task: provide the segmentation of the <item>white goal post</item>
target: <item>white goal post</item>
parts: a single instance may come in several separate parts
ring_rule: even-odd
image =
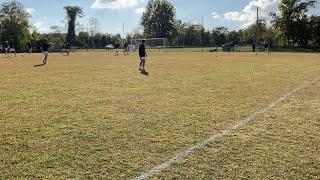
[[[142,41],[143,40],[147,41],[145,43],[146,48],[151,49],[155,49],[160,50],[158,51],[164,50],[169,46],[168,39],[166,38],[148,38],[144,39],[134,39],[131,40],[130,51],[134,51],[138,49]]]

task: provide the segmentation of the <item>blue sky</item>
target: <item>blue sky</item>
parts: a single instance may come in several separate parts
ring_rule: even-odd
[[[125,22],[125,33],[130,33],[139,26],[141,14],[148,0],[18,0],[23,3],[31,15],[30,19],[38,31],[45,32],[50,31],[49,27],[52,25],[56,25],[63,26],[63,21],[66,21],[65,14],[63,7],[67,5],[78,5],[84,9],[85,16],[77,21],[85,27],[88,23],[89,18],[96,17],[100,25],[100,32],[105,33],[122,33],[122,23]],[[267,17],[267,14],[271,11],[275,11],[280,0],[170,0],[176,8],[177,18],[189,23],[201,23],[201,17],[204,16],[204,24],[207,29],[211,29],[218,26],[225,26],[231,29],[239,29],[250,25],[255,19],[255,10],[258,5],[261,11],[261,17]]]

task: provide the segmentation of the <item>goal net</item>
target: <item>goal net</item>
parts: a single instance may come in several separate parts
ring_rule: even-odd
[[[165,50],[168,45],[169,45],[168,40],[167,38],[148,38],[146,39],[133,39],[131,40],[130,51],[134,51],[138,50],[140,45],[142,41],[143,40],[147,41],[145,43],[146,48],[151,49],[153,49],[161,51]]]

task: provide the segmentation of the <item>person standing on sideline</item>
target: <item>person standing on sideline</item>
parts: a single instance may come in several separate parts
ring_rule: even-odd
[[[253,42],[252,47],[252,51],[255,52],[256,52],[256,46],[255,42]]]
[[[28,52],[30,56],[32,53],[32,44],[30,40],[27,44],[28,48]]]
[[[119,56],[119,45],[117,41],[115,44],[115,56]]]
[[[145,63],[146,61],[147,55],[145,47],[145,40],[142,40],[142,42],[140,46],[139,47],[139,52],[140,62],[139,71],[141,71],[141,73],[146,73],[145,67]]]
[[[11,57],[13,52],[14,53],[16,58],[17,56],[15,48],[15,45],[12,39],[9,44],[10,50],[10,55]]]
[[[63,45],[63,50],[62,48],[63,53],[66,53],[66,57],[67,56],[71,55],[69,53],[69,44],[66,40]]]
[[[127,56],[129,55],[129,46],[127,42],[125,42],[124,47],[124,55]]]
[[[9,42],[7,41],[5,41],[5,53],[6,57],[8,54],[9,56],[10,50]]]
[[[269,45],[268,41],[265,41],[264,46],[266,55],[267,54],[269,54]]]

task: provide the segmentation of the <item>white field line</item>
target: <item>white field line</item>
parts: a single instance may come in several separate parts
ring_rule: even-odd
[[[281,96],[267,106],[252,114],[246,118],[231,126],[225,129],[221,132],[217,134],[213,135],[193,146],[177,154],[166,161],[160,164],[155,166],[137,177],[133,179],[138,180],[143,180],[148,179],[158,173],[168,168],[174,164],[181,161],[185,159],[193,153],[198,150],[202,149],[206,146],[215,141],[219,138],[221,138],[235,130],[240,128],[246,125],[250,122],[257,118],[260,115],[275,107],[284,101],[291,96],[304,89],[316,83],[320,80],[320,76],[308,82],[307,82],[291,91]]]

